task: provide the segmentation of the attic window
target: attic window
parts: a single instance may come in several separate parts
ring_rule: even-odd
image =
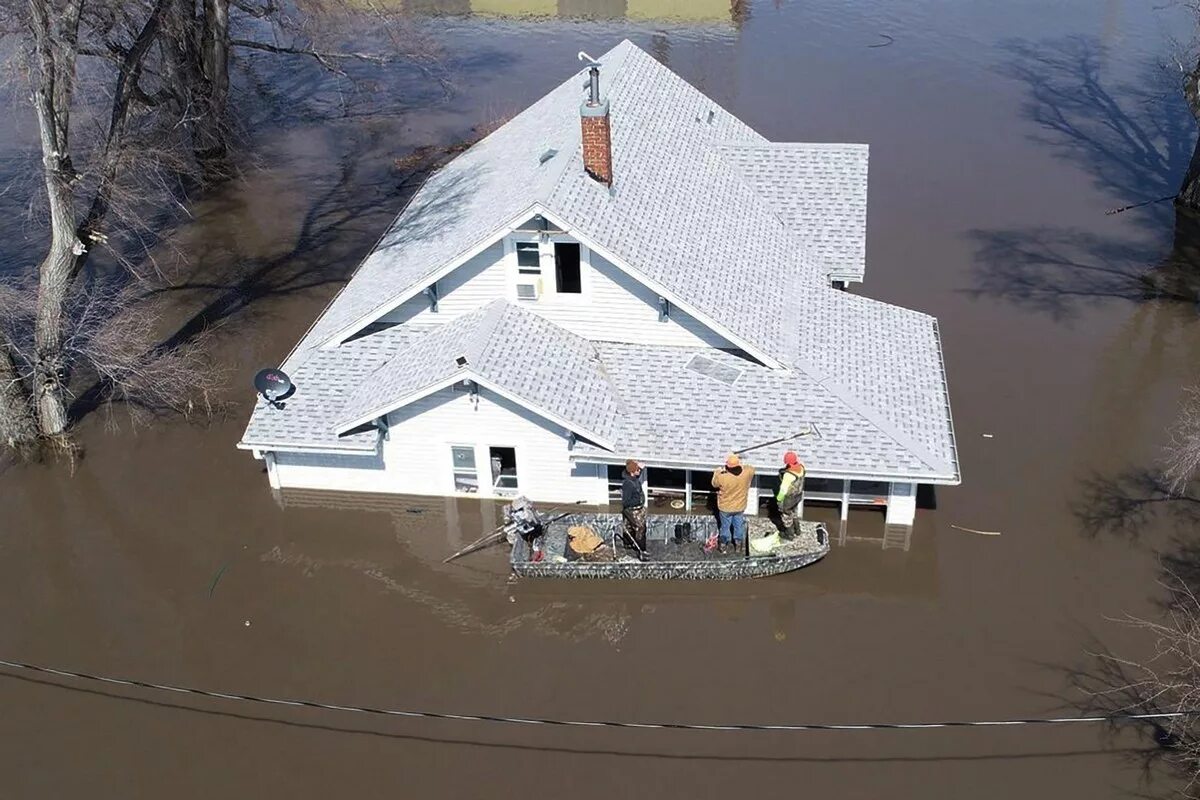
[[[686,364],[687,368],[730,386],[734,385],[744,372],[740,369],[720,363],[708,357],[697,354]]]
[[[521,274],[540,274],[541,270],[540,261],[540,251],[538,242],[516,242],[515,247],[517,256],[518,272]]]

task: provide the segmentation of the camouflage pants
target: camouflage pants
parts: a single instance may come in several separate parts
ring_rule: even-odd
[[[791,537],[798,534],[798,523],[801,518],[797,505],[789,509],[780,508],[780,515],[783,528],[783,535],[786,537]]]
[[[636,543],[637,548],[644,553],[646,549],[646,511],[643,506],[623,509],[622,513],[624,524],[624,532],[623,537],[627,547],[632,546]]]

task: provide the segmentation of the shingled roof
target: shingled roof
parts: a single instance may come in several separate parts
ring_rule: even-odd
[[[861,279],[865,261],[867,146],[771,143],[627,40],[600,57],[601,85],[611,107],[613,182],[610,189],[585,175],[580,146],[579,109],[586,92],[582,73],[576,74],[450,163],[428,180],[284,364],[297,381],[297,398],[281,416],[259,404],[242,446],[314,445],[336,448],[370,435],[345,431],[382,407],[454,375],[452,356],[465,352],[478,377],[604,441],[605,448],[581,444],[577,455],[613,458],[607,447],[665,461],[706,463],[731,447],[798,422],[825,421],[830,433],[809,455],[827,472],[864,472],[870,463],[894,476],[955,482],[959,476],[936,319],[833,289],[829,278]],[[744,362],[747,420],[705,411],[705,399],[726,391],[684,367],[683,349],[587,342],[523,308],[499,301],[460,319],[399,334],[388,331],[362,336],[367,326],[535,213],[543,214],[766,364]],[[322,402],[300,401],[305,381]],[[717,361],[739,356],[710,351]]]
[[[787,302],[801,285],[827,285],[834,264],[838,273],[862,275],[866,146],[857,145],[831,159],[815,159],[803,145],[786,160],[803,202],[790,197],[785,186],[772,185],[756,167],[775,146],[627,40],[600,58],[601,82],[610,103],[614,176],[612,190],[585,177],[579,140],[579,106],[585,94],[581,75],[569,79],[431,177],[313,328],[309,344],[334,344],[431,283],[442,272],[541,208],[635,270],[644,281],[669,293],[690,312],[730,331],[745,347],[786,363],[795,348],[794,304]],[[773,288],[767,295],[746,293],[747,285]],[[821,188],[803,189],[806,178],[819,179]],[[737,268],[696,269],[703,264],[733,265]]]
[[[462,379],[485,383],[538,411],[558,418],[575,431],[606,444],[615,440],[622,405],[602,371],[597,350],[592,343],[553,324],[526,309],[498,299],[469,314],[436,327],[397,352],[390,360],[378,367],[342,407],[335,431],[341,435],[445,384],[447,380]]]
[[[865,273],[865,256],[868,164],[868,146],[858,144],[765,143],[757,145],[742,144],[718,147],[717,151],[734,166],[756,192],[765,199],[786,227],[805,243],[823,273],[833,279],[862,281]]]

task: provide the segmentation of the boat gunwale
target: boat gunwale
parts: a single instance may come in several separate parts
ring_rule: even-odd
[[[513,572],[520,577],[545,578],[594,579],[679,580],[731,580],[772,576],[796,570],[821,560],[831,550],[828,529],[820,522],[809,522],[817,531],[825,530],[824,544],[813,550],[784,554],[774,553],[736,558],[682,560],[678,559],[641,561],[632,559],[613,561],[533,561],[528,558],[529,544],[519,537],[513,543],[510,560]],[[573,513],[569,519],[555,521],[565,527],[582,519],[617,521],[621,514],[610,513]],[[675,520],[705,520],[709,518],[689,515],[663,515],[652,518],[670,524]]]

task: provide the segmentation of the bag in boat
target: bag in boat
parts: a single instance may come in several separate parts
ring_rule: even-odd
[[[568,527],[568,538],[569,546],[575,553],[583,555],[595,552],[598,548],[604,545],[604,541],[591,527],[580,525]]]
[[[749,540],[749,548],[751,555],[765,555],[770,553],[779,547],[784,543],[779,533],[776,532],[769,535],[756,538],[752,536]]]

